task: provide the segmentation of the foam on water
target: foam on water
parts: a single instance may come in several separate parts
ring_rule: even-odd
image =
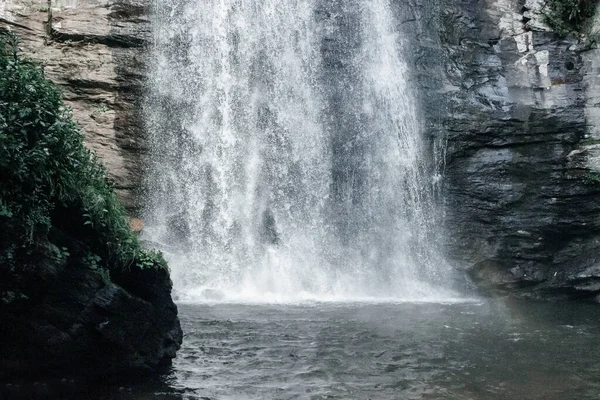
[[[198,287],[184,292],[175,290],[174,296],[178,304],[229,304],[252,305],[280,305],[284,306],[303,305],[335,304],[347,306],[353,304],[357,305],[378,304],[451,304],[480,303],[482,299],[474,297],[464,297],[453,291],[443,291],[433,296],[426,294],[419,297],[402,297],[364,296],[347,293],[317,294],[309,292],[300,292],[292,294],[286,294],[270,292],[241,291],[235,292],[227,292],[208,288]],[[435,288],[427,288],[431,292]]]
[[[421,293],[415,294],[411,292],[412,297],[404,297],[400,295],[391,297],[379,296],[365,296],[360,293],[340,292],[320,293],[301,291],[294,293],[287,293],[267,291],[258,291],[253,288],[242,288],[235,291],[230,291],[201,286],[187,289],[174,291],[175,300],[179,303],[188,304],[204,303],[225,304],[279,304],[286,305],[316,303],[364,303],[368,304],[391,303],[432,303],[447,304],[480,302],[480,298],[464,297],[455,292],[448,290],[441,290],[431,287],[424,286]],[[430,294],[436,292],[435,296]]]

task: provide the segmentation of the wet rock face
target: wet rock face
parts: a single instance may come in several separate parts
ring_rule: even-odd
[[[574,37],[560,37],[547,29],[539,13],[541,1],[505,1],[441,0],[433,6],[421,1],[412,9],[415,20],[406,22],[417,35],[412,38],[419,48],[414,60],[416,79],[422,93],[428,132],[433,140],[445,140],[443,197],[446,216],[446,245],[449,256],[459,268],[469,269],[474,280],[487,289],[508,291],[529,295],[562,295],[592,297],[599,293],[597,267],[600,238],[598,167],[598,69],[600,54],[598,50],[587,47]]]
[[[119,195],[131,213],[135,214],[139,204],[139,191],[142,167],[141,158],[145,150],[143,124],[140,115],[140,104],[145,71],[144,49],[150,29],[146,2],[131,0],[118,0],[114,2],[86,0],[67,0],[53,1],[51,10],[46,0],[2,0],[0,10],[0,29],[7,29],[17,33],[21,38],[20,47],[27,56],[41,62],[47,77],[62,87],[66,104],[72,107],[75,121],[79,124],[85,134],[86,144],[98,154],[106,167]]]

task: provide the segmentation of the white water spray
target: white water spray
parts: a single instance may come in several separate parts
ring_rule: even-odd
[[[262,300],[266,301],[368,299],[431,299],[440,297],[439,283],[448,271],[432,244],[434,216],[426,151],[410,86],[408,66],[401,56],[406,48],[396,29],[389,1],[264,0],[260,2],[240,0],[160,0],[154,16],[155,42],[146,108],[149,126],[152,167],[148,180],[149,200],[145,238],[162,248],[170,262],[176,291],[182,300]]]

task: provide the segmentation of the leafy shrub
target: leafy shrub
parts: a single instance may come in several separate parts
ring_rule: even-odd
[[[596,187],[600,186],[600,173],[596,172],[589,172],[585,178],[584,179],[584,183],[589,186],[593,186]]]
[[[594,16],[597,6],[597,0],[547,0],[545,4],[545,10],[544,17],[546,23],[554,30],[559,33],[564,34],[583,31],[585,27],[586,22]]]
[[[134,263],[141,267],[167,267],[160,253],[144,251],[128,225],[123,207],[119,203],[112,188],[107,182],[105,169],[94,154],[84,146],[82,133],[72,119],[71,111],[63,104],[60,92],[55,85],[45,78],[42,69],[35,63],[20,56],[15,36],[0,35],[0,267],[9,260],[12,268],[21,265],[35,264],[40,256],[40,243],[49,243],[64,250],[64,254],[84,264],[89,263],[113,271],[125,271]]]

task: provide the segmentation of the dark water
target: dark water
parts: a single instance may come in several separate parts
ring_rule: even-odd
[[[180,313],[185,334],[184,342],[170,374],[164,380],[130,387],[95,389],[86,398],[117,399],[545,399],[600,399],[600,306],[586,304],[489,301],[480,303],[441,304],[322,304],[285,306],[243,305],[180,305]]]

